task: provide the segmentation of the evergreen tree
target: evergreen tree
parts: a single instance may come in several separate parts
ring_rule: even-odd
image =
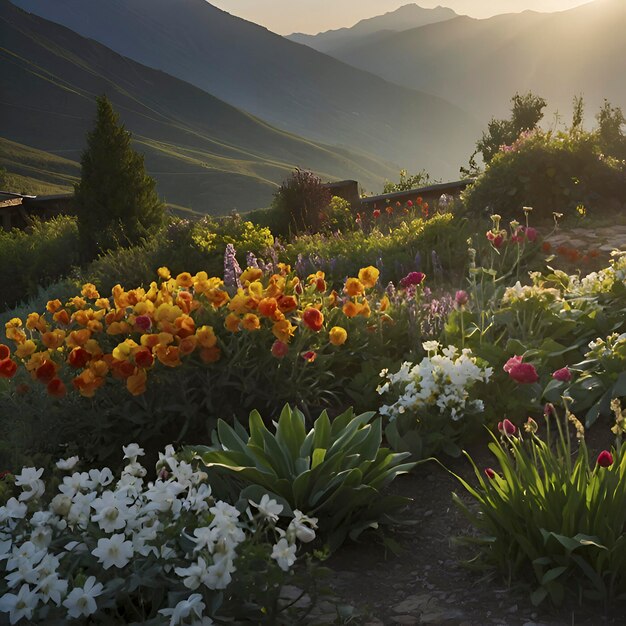
[[[155,191],[156,182],[145,172],[143,156],[131,148],[131,133],[125,130],[108,99],[104,95],[97,98],[97,113],[94,128],[87,136],[87,147],[81,158],[81,182],[75,185],[75,192],[79,231],[84,253],[88,259],[98,253],[118,247],[135,244],[160,226],[164,218],[164,208]]]

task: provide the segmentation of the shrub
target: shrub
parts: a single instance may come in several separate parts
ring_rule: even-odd
[[[285,405],[273,433],[266,427],[260,414],[252,411],[249,420],[249,433],[240,425],[230,426],[222,420],[218,424],[216,449],[194,446],[190,450],[204,463],[209,474],[216,468],[226,471],[239,482],[260,487],[276,499],[317,518],[319,533],[332,551],[338,548],[349,535],[353,540],[364,530],[390,520],[390,515],[407,502],[404,498],[381,494],[381,490],[397,476],[410,470],[415,464],[402,462],[409,454],[395,454],[381,447],[382,427],[379,417],[372,422],[373,412],[355,416],[351,409],[331,421],[325,412],[314,422],[312,430],[306,431],[304,414]]]
[[[157,478],[145,483],[146,470],[136,459],[144,452],[136,443],[124,447],[124,457],[128,462],[116,481],[109,468],[70,473],[80,460],[76,457],[60,460],[47,484],[42,480],[43,468],[27,467],[14,477],[16,495],[6,499],[0,511],[3,522],[3,558],[1,562],[0,609],[13,625],[24,618],[30,623],[135,624],[182,624],[185,617],[212,623],[211,619],[262,624],[297,623],[297,610],[282,610],[279,601],[283,584],[294,580],[293,569],[301,536],[307,541],[315,538],[315,521],[297,511],[289,512],[266,496],[255,504],[245,501],[240,509],[213,497],[206,475],[177,460],[170,445],[160,457]],[[309,586],[312,581],[310,576],[298,584]]]
[[[390,181],[386,181],[383,190],[383,194],[413,190],[430,184],[430,175],[424,170],[422,170],[413,175],[409,175],[406,169],[401,169],[399,180],[396,184]]]
[[[523,135],[510,146],[506,146],[494,156],[485,172],[464,191],[463,198],[470,213],[477,216],[487,213],[497,213],[509,219],[519,215],[525,204],[534,207],[534,216],[540,220],[552,220],[553,212],[563,213],[566,219],[576,217],[579,213],[598,214],[610,207],[622,207],[626,192],[626,163],[601,154],[596,136],[590,133],[556,133],[537,131]]]
[[[79,262],[78,228],[75,217],[61,216],[47,221],[33,220],[30,227],[26,230],[14,229],[8,232],[0,230],[0,310],[13,307],[35,295],[40,286],[45,286],[69,274],[73,266]]]
[[[86,258],[91,259],[95,254],[119,247],[136,244],[142,238],[158,229],[164,218],[163,206],[155,191],[156,181],[146,174],[142,156],[131,148],[131,135],[119,122],[119,116],[115,113],[109,100],[104,95],[97,98],[97,114],[93,130],[87,135],[87,147],[81,157],[81,180],[75,187],[75,196],[81,240]]]
[[[615,447],[590,461],[582,424],[567,410],[567,419],[559,420],[552,408],[548,408],[546,416],[547,431],[545,441],[536,434],[537,424],[529,418],[525,428],[528,434],[524,435],[508,420],[500,426],[501,437],[488,445],[500,467],[481,471],[471,460],[478,484],[475,488],[456,475],[476,507],[467,507],[455,494],[454,499],[482,535],[475,539],[482,547],[482,556],[510,579],[523,579],[533,584],[532,600],[535,605],[548,598],[558,606],[571,591],[581,600],[609,601],[625,598],[626,580],[626,506],[626,455],[620,439],[624,433],[624,420],[618,403],[615,407],[617,422],[613,431],[618,435]],[[568,420],[575,425],[580,442],[574,451],[570,439]]]
[[[323,214],[331,200],[330,190],[324,187],[320,178],[310,171],[296,169],[289,180],[282,183],[275,195],[273,206],[282,216],[283,221],[288,224],[291,233],[296,233],[310,231],[317,232],[322,224]]]

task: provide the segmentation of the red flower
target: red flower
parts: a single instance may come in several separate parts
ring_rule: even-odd
[[[484,472],[487,477],[492,480],[496,477],[496,472],[491,468],[485,468]]]
[[[380,217],[381,213],[379,209],[375,209],[372,214],[372,215],[374,219],[378,219]]]
[[[0,378],[12,378],[15,374],[17,370],[17,364],[13,361],[8,358],[0,361]]]
[[[608,450],[603,450],[599,455],[597,459],[597,465],[604,468],[608,468],[613,464],[614,460],[613,455]]]
[[[48,382],[47,386],[47,390],[49,395],[55,397],[62,397],[66,395],[66,387],[64,383],[58,378],[54,378]]]
[[[305,325],[315,332],[318,332],[322,328],[324,320],[323,314],[317,309],[312,307],[308,307],[304,312],[302,318]]]
[[[532,364],[522,362],[522,356],[514,356],[507,361],[503,368],[504,371],[516,382],[522,384],[531,384],[536,382],[540,379],[535,368]]]
[[[413,207],[413,202],[410,200],[408,200],[406,204],[409,208]]]
[[[418,197],[416,201],[418,205],[420,205],[421,206],[423,202],[423,198],[422,197]]]
[[[517,432],[517,428],[509,419],[505,419],[501,422],[499,422],[497,428],[500,433],[509,436],[513,436]]]
[[[76,347],[69,353],[68,358],[68,363],[74,368],[83,368],[87,364],[91,357],[91,356],[84,348],[80,347]]]
[[[538,236],[538,232],[535,228],[531,227],[527,227],[525,230],[525,234],[528,241],[532,243],[532,242],[537,241],[536,240]]]
[[[152,321],[150,317],[146,315],[139,315],[135,320],[135,325],[144,333],[151,329],[152,325]]]
[[[271,350],[271,354],[276,358],[283,359],[288,353],[289,349],[289,345],[279,340],[276,340],[272,346]]]
[[[401,287],[406,288],[410,286],[418,285],[422,283],[426,277],[425,273],[419,272],[411,272],[400,281]]]
[[[552,247],[551,243],[546,241],[542,243],[542,251],[546,253],[548,253],[551,251]]]
[[[11,353],[10,348],[4,344],[0,344],[0,361],[2,361],[9,358]]]
[[[496,232],[489,230],[486,234],[487,238],[493,246],[494,248],[499,249],[503,244],[505,240],[506,236],[506,231],[500,231]]]
[[[55,378],[56,374],[56,367],[55,363],[51,361],[46,359],[41,364],[35,371],[35,375],[38,380],[43,383],[48,383]]]
[[[140,368],[148,368],[152,366],[154,362],[154,358],[152,353],[150,349],[146,348],[142,348],[137,351],[134,356],[136,365]]]
[[[557,370],[552,374],[553,379],[562,382],[569,382],[572,378],[571,372],[567,366]]]
[[[314,351],[308,351],[304,353],[303,352],[302,356],[305,360],[306,361],[310,363],[314,362],[317,356],[316,352]]]

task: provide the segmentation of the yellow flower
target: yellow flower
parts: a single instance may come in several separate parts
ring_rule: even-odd
[[[260,320],[255,314],[249,313],[243,316],[242,323],[242,327],[246,330],[251,331],[255,331],[260,329]]]
[[[20,358],[24,358],[34,353],[37,349],[35,342],[31,340],[26,340],[18,346],[15,352],[16,356]]]
[[[297,327],[292,325],[288,320],[284,319],[278,321],[273,324],[272,332],[276,338],[284,343],[288,343],[293,335]]]
[[[381,300],[379,310],[382,312],[384,312],[389,308],[390,304],[389,298],[388,298],[386,294]]]
[[[261,278],[263,274],[262,270],[255,268],[248,268],[240,275],[240,281],[243,286],[248,282],[252,282],[257,281]]]
[[[211,348],[217,344],[217,338],[212,327],[206,325],[197,329],[196,333],[196,337],[199,345],[204,348]]]
[[[116,360],[123,361],[127,360],[131,357],[135,350],[139,347],[138,344],[131,339],[127,339],[121,343],[112,351],[112,355]]]
[[[347,331],[341,327],[336,326],[331,329],[329,333],[329,337],[330,343],[336,346],[341,346],[346,342],[347,338]]]
[[[96,286],[91,283],[87,283],[82,286],[81,295],[89,299],[93,299],[95,300],[101,297],[97,290]]]
[[[378,269],[372,266],[370,266],[361,269],[358,274],[358,277],[365,287],[366,288],[373,288],[377,281],[380,273]]]
[[[169,280],[171,276],[170,270],[167,267],[163,266],[164,267],[160,267],[157,271],[159,277],[164,280]]]
[[[227,330],[234,333],[238,332],[240,329],[240,320],[238,316],[233,313],[229,313],[226,318],[224,325]]]
[[[344,289],[345,293],[352,297],[362,295],[364,292],[365,287],[358,278],[348,278],[345,284]]]
[[[172,323],[179,317],[184,314],[180,307],[167,303],[162,303],[156,310],[154,314],[155,319],[157,322],[161,322],[166,321]]]
[[[359,312],[360,306],[352,301],[349,301],[344,304],[342,309],[345,316],[351,318],[355,317]]]
[[[181,287],[186,288],[190,288],[193,284],[193,279],[190,273],[184,272],[179,274],[176,278],[176,284]]]

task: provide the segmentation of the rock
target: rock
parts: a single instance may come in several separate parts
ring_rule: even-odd
[[[461,611],[453,609],[435,609],[423,614],[420,617],[420,624],[442,624],[450,622],[458,623],[459,620],[465,616]]]
[[[408,597],[393,608],[393,611],[397,613],[412,613],[420,610],[434,600],[430,594],[417,594]]]
[[[409,615],[400,615],[393,618],[394,623],[403,625],[412,626],[416,626],[420,623],[417,617]]]

